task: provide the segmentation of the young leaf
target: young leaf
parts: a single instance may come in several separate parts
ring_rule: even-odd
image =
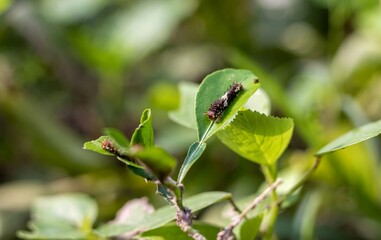
[[[219,139],[226,145],[235,152],[245,158],[260,164],[270,165],[274,164],[286,148],[291,138],[294,124],[292,119],[286,118],[282,119],[264,115],[257,112],[248,111],[239,112],[239,113],[231,124],[221,131],[218,134]]]
[[[126,232],[137,230],[142,230],[146,231],[158,228],[166,224],[171,221],[175,220],[176,216],[176,211],[173,206],[167,206],[157,210],[152,214],[146,217],[141,221],[135,223],[135,225],[109,223],[102,226],[96,230],[96,233],[104,237],[112,237],[117,236]],[[184,201],[184,205],[189,208],[194,212],[200,210],[220,201],[224,200],[231,196],[231,193],[221,192],[208,192],[195,195],[189,198]]]
[[[178,178],[178,182],[181,183],[185,177],[187,173],[191,167],[195,162],[201,155],[205,149],[206,147],[206,143],[204,142],[195,142],[190,146],[186,157],[183,163],[179,172]]]
[[[315,155],[316,156],[322,156],[326,154],[331,153],[336,151],[347,147],[364,141],[374,137],[380,134],[381,134],[381,120],[375,122],[369,123],[353,130],[345,134],[326,145],[318,151]]]
[[[102,142],[107,141],[108,141],[111,139],[107,136],[102,136],[98,138],[98,139],[90,141],[84,143],[83,149],[88,150],[101,154],[106,155],[112,156],[115,155],[111,153],[102,148]]]
[[[32,221],[30,225],[32,232],[20,232],[18,236],[28,239],[74,239],[83,238],[83,236],[89,233],[97,215],[97,206],[95,201],[86,195],[80,194],[62,194],[62,195],[43,197],[39,198],[32,207]]]
[[[140,150],[133,154],[133,156],[137,158],[147,165],[152,172],[161,180],[162,180],[168,176],[176,166],[177,161],[172,156],[162,149],[160,148],[154,147],[156,148],[144,148]]]
[[[200,143],[205,141],[219,130],[228,124],[238,111],[247,101],[254,92],[258,89],[260,85],[256,76],[249,71],[245,70],[226,69],[215,72],[207,76],[203,81],[200,86],[196,96],[196,106],[195,106],[198,131],[198,136]],[[235,98],[223,112],[218,121],[214,122],[207,117],[206,113],[211,105],[225,94],[230,87],[234,83],[242,84],[243,89],[237,93]]]
[[[195,112],[195,101],[198,88],[198,85],[193,83],[187,82],[182,82],[179,84],[180,100],[180,108],[175,111],[173,111],[169,113],[169,118],[180,125],[190,128],[195,129],[197,129],[197,126]]]
[[[154,146],[154,134],[152,126],[152,121],[151,110],[149,109],[145,109],[142,114],[140,121],[140,125],[136,129],[132,136],[130,145],[141,145],[145,147],[150,147]]]

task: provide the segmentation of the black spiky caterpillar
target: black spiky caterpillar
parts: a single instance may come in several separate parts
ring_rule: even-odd
[[[243,85],[239,83],[233,83],[228,90],[222,97],[218,99],[212,104],[210,106],[206,114],[211,121],[213,121],[218,122],[220,119],[224,111],[228,108],[230,104],[243,89]]]

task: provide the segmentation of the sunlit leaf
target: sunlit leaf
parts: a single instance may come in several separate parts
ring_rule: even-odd
[[[292,135],[293,129],[293,120],[286,118],[282,119],[264,115],[256,112],[246,111],[239,113],[231,124],[217,134],[222,142],[235,152],[245,158],[260,164],[270,165],[275,163],[281,155],[288,145]]]
[[[343,135],[326,145],[318,151],[315,155],[318,156],[322,156],[324,155],[347,147],[367,140],[373,137],[378,136],[381,132],[381,120],[374,122],[364,125],[349,132]]]

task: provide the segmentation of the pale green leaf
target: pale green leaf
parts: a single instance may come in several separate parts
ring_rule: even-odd
[[[40,197],[34,204],[32,208],[32,221],[29,225],[32,232],[26,232],[22,231],[18,233],[20,238],[31,239],[78,239],[83,237],[90,232],[97,215],[97,206],[95,201],[91,198],[85,195],[76,193],[66,194],[44,197]]]
[[[264,115],[256,112],[246,111],[239,113],[231,124],[217,134],[222,142],[235,152],[245,158],[260,164],[270,165],[274,164],[281,155],[288,145],[292,135],[294,123],[292,119],[286,118],[282,119]]]
[[[353,130],[343,135],[326,145],[318,151],[315,155],[316,156],[322,156],[326,154],[331,153],[336,151],[347,147],[367,140],[374,137],[378,136],[381,132],[381,120],[375,122],[369,123]]]
[[[183,126],[194,129],[197,129],[197,126],[195,112],[195,100],[198,88],[198,85],[190,82],[182,82],[179,84],[180,100],[180,104],[179,109],[176,110],[169,113],[169,118],[173,121]]]

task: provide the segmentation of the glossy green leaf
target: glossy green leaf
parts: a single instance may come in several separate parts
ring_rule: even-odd
[[[100,235],[104,237],[113,237],[122,234],[126,232],[137,230],[146,230],[146,231],[158,228],[165,225],[171,221],[175,220],[176,216],[176,212],[173,206],[167,206],[157,210],[152,214],[143,219],[142,221],[136,222],[134,226],[125,224],[121,224],[109,223],[102,226],[95,231]],[[194,212],[200,210],[220,201],[228,199],[231,195],[230,193],[222,192],[207,192],[196,195],[184,200],[184,205],[189,208]]]
[[[215,72],[207,76],[203,81],[200,86],[196,96],[196,116],[198,131],[198,137],[201,142],[205,141],[219,130],[229,124],[229,123],[240,109],[254,93],[258,89],[260,85],[256,76],[251,72],[246,70],[224,69]],[[221,98],[227,91],[233,83],[239,83],[243,85],[243,89],[236,97],[230,105],[223,113],[219,121],[215,122],[211,121],[205,113],[207,112],[211,104],[213,104],[216,100]]]
[[[32,232],[20,232],[19,235],[21,238],[32,239],[76,239],[81,238],[90,232],[97,215],[97,206],[95,201],[86,195],[73,193],[74,194],[64,194],[55,196],[41,197],[35,203],[32,208],[32,221],[30,225]]]
[[[242,240],[254,240],[258,232],[263,218],[263,214],[261,214],[257,216],[249,219],[243,222],[239,227],[239,239]]]
[[[106,155],[112,156],[115,155],[107,151],[102,148],[102,142],[104,141],[108,141],[111,139],[107,136],[102,136],[98,138],[98,139],[90,141],[84,143],[83,149],[88,150],[101,154]]]
[[[141,235],[144,237],[155,236],[162,237],[162,238],[167,240],[192,239],[185,233],[184,233],[176,224],[172,223],[162,227],[152,230],[146,232]],[[208,224],[196,222],[193,225],[194,229],[198,230],[206,239],[216,239],[216,237],[220,229],[220,227],[215,226]]]
[[[276,162],[288,145],[292,135],[294,123],[292,119],[286,118],[282,119],[258,113],[259,112],[253,112],[249,111],[240,112],[236,117],[233,122],[224,129],[218,133],[218,136],[222,142],[235,152],[245,158],[260,164],[270,165]]]
[[[179,109],[176,110],[169,113],[169,118],[173,121],[183,126],[194,129],[197,129],[196,117],[195,112],[195,101],[198,88],[198,85],[190,82],[182,82],[179,84],[180,100],[180,104]]]
[[[369,123],[353,130],[343,135],[326,145],[318,151],[315,155],[316,156],[322,156],[326,154],[331,153],[336,151],[347,147],[367,140],[374,137],[378,136],[381,132],[381,120],[375,122]]]
[[[145,148],[141,150],[140,150],[134,154],[134,157],[136,157],[149,167],[152,172],[161,180],[168,176],[176,166],[177,161],[168,153],[164,150],[160,148]]]
[[[149,109],[145,109],[142,114],[140,121],[140,124],[133,134],[131,140],[131,144],[129,145],[134,145],[136,144],[141,145],[145,147],[152,147],[154,144],[154,134],[152,126],[152,121],[151,110]]]
[[[199,143],[201,142],[195,142],[190,146],[186,157],[183,163],[179,172],[178,178],[178,182],[180,182],[181,183],[185,177],[187,173],[191,167],[199,158],[202,154],[204,151],[206,147],[206,143],[205,142]]]

